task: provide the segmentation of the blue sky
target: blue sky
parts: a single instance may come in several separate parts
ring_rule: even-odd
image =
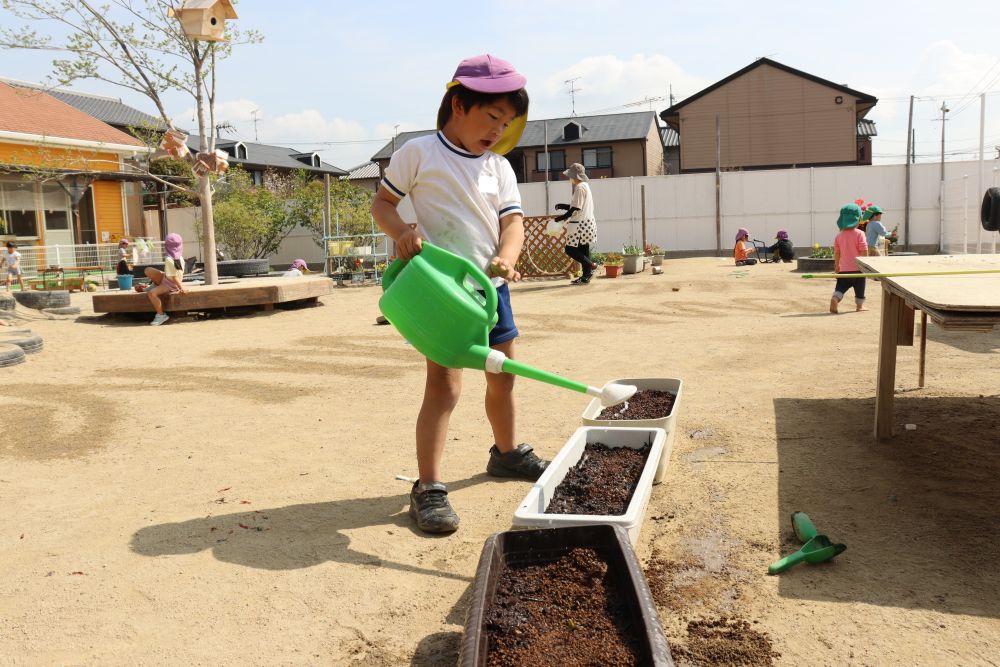
[[[763,56],[881,98],[868,117],[877,120],[879,135],[874,144],[876,162],[899,163],[905,152],[908,96],[918,95],[914,116],[919,161],[935,161],[940,154],[940,105],[946,100],[951,111],[946,129],[948,159],[972,159],[979,147],[979,92],[987,91],[986,156],[995,158],[1000,140],[1000,43],[995,2],[964,0],[948,3],[919,1],[903,4],[883,1],[830,3],[774,2],[761,4],[713,1],[689,2],[524,2],[517,0],[504,3],[412,2],[349,3],[309,0],[241,0],[239,25],[264,32],[264,44],[240,46],[221,68],[218,118],[236,126],[235,138],[255,139],[251,111],[257,108],[259,141],[319,151],[325,160],[345,169],[365,161],[395,132],[431,128],[444,86],[461,58],[488,51],[511,61],[528,77],[532,119],[566,116],[572,110],[567,79],[577,77],[576,112],[584,114],[659,97],[663,99],[616,110],[665,109],[671,85],[677,102]],[[37,81],[49,74],[52,54],[0,50],[0,76]],[[81,81],[74,87],[87,92],[120,96],[141,110],[155,111],[149,102],[102,82]],[[192,127],[192,101],[171,95],[168,108],[179,127]],[[0,23],[7,25],[13,20],[0,9]]]

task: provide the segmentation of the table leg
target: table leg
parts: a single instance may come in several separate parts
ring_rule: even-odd
[[[920,388],[924,388],[925,378],[925,363],[927,336],[926,334],[927,328],[927,313],[921,310],[921,334],[919,358],[919,372],[918,385]]]
[[[893,433],[893,407],[898,333],[901,311],[905,304],[902,298],[888,290],[883,282],[881,324],[879,343],[879,355],[876,394],[875,439],[879,440],[891,437]]]

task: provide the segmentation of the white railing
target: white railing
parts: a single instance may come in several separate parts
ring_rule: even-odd
[[[120,257],[117,244],[67,244],[65,245],[19,245],[17,249],[21,256],[21,268],[25,275],[34,276],[45,268],[57,266],[62,267],[100,266],[106,272],[114,272]],[[163,261],[163,241],[148,240],[141,244],[134,241],[129,247],[127,259],[132,263],[154,263]]]

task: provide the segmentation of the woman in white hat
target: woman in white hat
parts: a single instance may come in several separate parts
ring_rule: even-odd
[[[575,284],[589,284],[596,266],[590,257],[590,244],[596,240],[596,226],[592,196],[584,166],[579,163],[573,163],[562,174],[571,181],[573,189],[571,205],[559,204],[555,207],[565,211],[557,220],[568,220],[565,252],[570,257],[582,265],[582,277],[572,281]]]

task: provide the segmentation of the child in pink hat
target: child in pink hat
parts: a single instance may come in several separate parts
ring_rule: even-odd
[[[144,291],[157,313],[150,324],[156,326],[163,325],[170,317],[165,313],[161,297],[167,294],[182,294],[186,293],[182,285],[183,277],[183,241],[181,235],[174,233],[169,233],[164,241],[165,267],[163,272],[151,267],[147,267],[144,272],[154,286]]]
[[[513,318],[507,282],[521,279],[515,268],[524,240],[523,215],[514,171],[503,155],[517,145],[527,119],[528,95],[524,88],[526,80],[510,63],[489,53],[462,60],[448,83],[437,114],[437,133],[406,140],[390,159],[371,210],[376,222],[395,242],[395,253],[405,261],[420,253],[423,239],[470,260],[491,276],[498,292],[498,323],[489,336],[490,345],[511,357],[518,331]],[[457,530],[460,520],[449,502],[441,467],[450,416],[459,398],[463,371],[440,366],[428,359],[424,397],[415,428],[419,479],[411,488],[409,512],[421,530],[435,534]],[[487,474],[536,480],[547,464],[534,454],[530,445],[516,443],[512,374],[486,374],[486,412],[496,443],[490,448]],[[409,197],[417,218],[416,230],[405,223],[396,210],[400,200]]]

